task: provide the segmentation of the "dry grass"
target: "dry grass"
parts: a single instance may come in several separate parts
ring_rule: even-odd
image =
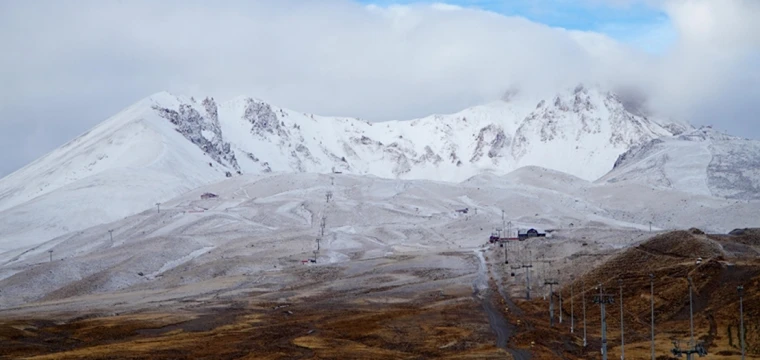
[[[587,318],[589,346],[584,350],[577,345],[582,343],[581,312],[581,279],[574,281],[576,326],[573,336],[569,335],[570,297],[570,284],[563,288],[563,312],[566,322],[560,326],[550,328],[548,322],[548,300],[522,301],[518,303],[525,313],[523,331],[514,341],[516,345],[523,346],[533,341],[534,347],[563,350],[553,358],[580,359],[600,359],[600,307],[592,303],[594,295],[598,294],[597,284],[602,283],[606,293],[614,295],[616,303],[607,307],[608,345],[610,359],[620,358],[620,323],[618,278],[623,279],[624,316],[627,359],[650,359],[650,273],[654,274],[656,338],[656,355],[665,359],[671,359],[672,339],[689,340],[689,289],[687,277],[691,277],[695,287],[693,295],[695,338],[704,342],[710,354],[704,359],[736,359],[740,354],[737,285],[744,285],[746,292],[744,300],[747,358],[760,358],[760,260],[755,257],[729,255],[721,249],[739,244],[760,244],[759,240],[746,234],[741,237],[705,235],[698,232],[677,231],[657,236],[638,247],[626,250],[613,257],[609,261],[583,276],[582,281],[586,284]],[[702,263],[697,265],[695,259],[703,257]],[[538,357],[550,359],[551,354]]]
[[[487,321],[478,304],[466,298],[461,301],[444,301],[413,305],[380,304],[366,305],[339,303],[301,303],[278,309],[273,306],[235,308],[186,314],[177,312],[138,314],[68,321],[58,324],[37,319],[0,323],[0,340],[3,344],[2,359],[210,359],[351,358],[394,359],[443,358],[504,358],[505,352],[496,348]]]

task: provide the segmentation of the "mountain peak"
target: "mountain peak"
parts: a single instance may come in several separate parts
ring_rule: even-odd
[[[150,95],[138,102],[138,103],[146,103],[151,105],[170,105],[175,104],[182,101],[190,101],[190,99],[183,96],[179,96],[171,93],[167,91],[160,91]]]
[[[0,210],[17,209],[16,216],[8,215],[9,221],[30,225],[28,229],[11,235],[20,240],[37,236],[34,222],[24,217],[34,211],[21,206],[32,202],[47,208],[64,208],[66,199],[75,198],[94,186],[115,183],[114,179],[123,179],[131,187],[128,195],[116,201],[120,210],[103,214],[104,200],[92,201],[68,216],[86,218],[95,214],[98,223],[120,218],[202,185],[241,174],[257,174],[273,172],[349,173],[387,178],[419,179],[458,182],[485,172],[502,175],[523,167],[538,166],[592,181],[609,172],[618,157],[629,149],[662,137],[671,137],[675,133],[656,119],[629,111],[620,97],[597,86],[579,85],[543,99],[513,87],[501,101],[473,107],[452,114],[434,115],[409,121],[367,122],[355,118],[319,116],[278,107],[260,99],[242,96],[221,103],[211,96],[196,99],[163,91],[153,94],[113,116],[86,133],[22,169],[0,180]],[[77,229],[59,219],[50,223],[48,233],[54,236]]]

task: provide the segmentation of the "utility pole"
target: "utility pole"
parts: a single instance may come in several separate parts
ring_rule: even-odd
[[[620,291],[620,314],[621,324],[620,322],[621,330],[621,360],[625,360],[625,353],[624,330],[624,319],[623,296],[623,292],[622,279],[618,279],[618,283]]]
[[[574,333],[574,294],[573,290],[574,286],[574,276],[572,275],[570,276],[571,282],[570,281],[571,299],[571,328],[570,330],[571,334]]]
[[[112,238],[113,229],[109,229],[111,230],[108,230],[110,237],[111,244],[113,245],[113,236]]]
[[[737,289],[740,301],[740,326],[741,348],[742,354],[741,359],[744,360],[745,358],[745,340],[743,320],[743,294],[744,290],[743,286],[737,286]]]
[[[650,276],[650,298],[651,316],[650,314],[651,320],[651,360],[655,360],[655,342],[654,319],[654,296],[653,287],[654,275],[650,273],[649,278]]]
[[[160,203],[158,202],[154,204],[157,206],[157,213],[160,213]]]
[[[690,345],[688,346],[695,346],[694,339],[693,317],[693,300],[692,293],[693,283],[691,278],[689,275],[688,279],[689,287],[689,293],[690,315],[690,332],[691,336],[690,341]]]
[[[607,330],[606,321],[606,313],[605,308],[607,304],[612,304],[614,300],[612,295],[608,295],[603,293],[603,286],[601,283],[598,285],[599,289],[599,295],[595,296],[594,303],[599,304],[601,309],[601,343],[602,360],[608,360],[607,347],[606,328]]]
[[[532,268],[533,267],[532,262],[532,255],[529,251],[529,259],[530,263],[527,265],[522,263],[522,267],[526,269],[526,296],[527,300],[530,300],[530,268]]]
[[[558,292],[559,298],[559,323],[562,324],[562,308],[562,292],[560,287]]]
[[[317,244],[317,251],[321,250],[320,249],[320,244],[321,240],[324,236],[324,233],[326,225],[326,217],[323,215],[320,220],[320,234],[317,238],[316,240]],[[315,255],[315,260],[316,258],[316,253]]]
[[[503,224],[502,229],[505,230],[506,230],[505,216],[505,212],[502,208],[502,226]]]
[[[560,287],[558,292],[559,298],[559,324],[562,324],[562,294],[561,287]],[[558,275],[557,279],[559,279],[561,278],[560,271],[561,270],[557,270]],[[551,289],[550,287],[550,291],[551,293]]]
[[[549,285],[550,289],[550,295],[549,293],[550,301],[550,326],[553,327],[554,325],[554,314],[553,291],[553,285],[558,285],[558,282],[554,279],[546,279],[544,283],[544,285]]]
[[[326,225],[326,217],[323,215],[321,219],[320,228],[321,228],[320,233],[320,237],[322,237],[324,236],[324,232]]]
[[[586,315],[586,311],[585,290],[585,284],[583,278],[581,278],[582,290],[582,298],[583,320],[583,347],[585,348],[587,345],[587,336]]]
[[[691,338],[689,342],[689,347],[684,350],[680,349],[678,340],[673,340],[674,347],[671,351],[675,356],[679,356],[685,353],[687,360],[691,360],[693,354],[697,354],[702,357],[708,354],[702,343],[696,344],[694,340],[693,327],[693,298],[692,293],[693,283],[691,277],[688,277],[689,287],[690,316],[690,326]]]
[[[532,268],[532,264],[528,264],[528,265],[523,264],[522,267],[526,269],[526,296],[527,300],[530,300],[530,268]]]
[[[652,221],[649,221],[649,231],[651,234],[652,230]]]
[[[504,248],[505,264],[509,264],[508,257],[508,250],[509,242],[506,240],[505,239],[503,246]]]
[[[52,256],[53,250],[51,249],[52,250],[48,250],[50,257],[50,262],[52,262]]]

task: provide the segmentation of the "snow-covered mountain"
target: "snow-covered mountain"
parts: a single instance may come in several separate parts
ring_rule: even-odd
[[[241,98],[220,105],[218,112],[223,134],[232,145],[232,149],[243,172],[250,173],[265,171],[327,172],[333,169],[356,174],[369,174],[387,178],[426,179],[461,181],[483,171],[504,174],[523,166],[534,165],[558,170],[592,181],[609,171],[617,156],[632,146],[673,133],[656,122],[628,111],[614,94],[579,87],[550,99],[540,100],[515,95],[508,101],[499,101],[448,115],[435,115],[415,120],[374,123],[348,118],[326,118],[275,107],[254,99]]]
[[[657,187],[668,188],[685,192],[742,200],[760,199],[760,141],[745,139],[720,133],[707,126],[672,137],[656,139],[634,147],[620,156],[611,172],[599,179],[598,183],[635,182]]]
[[[337,171],[390,178],[460,181],[483,172],[505,174],[520,167],[534,165],[568,173],[586,180],[594,180],[608,172],[619,155],[631,147],[682,131],[688,127],[654,120],[628,108],[617,95],[597,89],[579,86],[547,99],[536,99],[514,93],[509,99],[470,108],[455,114],[431,116],[413,120],[374,123],[353,118],[319,116],[281,108],[254,98],[242,97],[223,103],[207,98],[201,101],[164,92],[143,99],[58,149],[0,180],[0,249],[29,241],[39,241],[71,231],[122,218],[202,185],[244,173]]]
[[[561,242],[552,239],[539,250],[536,242],[529,243],[534,254],[558,252],[567,257],[574,251],[608,251],[631,244],[633,238],[648,232],[650,220],[655,230],[693,227],[723,233],[752,223],[760,209],[760,202],[747,203],[632,184],[595,184],[561,172],[527,166],[504,176],[481,174],[459,183],[418,180],[383,179],[364,176],[298,173],[238,176],[203,186],[163,203],[160,212],[153,208],[112,222],[76,231],[0,254],[0,309],[41,300],[58,301],[75,296],[135,291],[141,303],[148,294],[166,293],[181,286],[182,297],[189,288],[216,293],[206,286],[221,286],[239,291],[237,280],[261,286],[261,276],[273,275],[276,287],[263,287],[279,297],[286,281],[298,279],[279,272],[303,267],[299,261],[312,257],[321,217],[326,216],[326,227],[317,262],[337,266],[353,263],[364,269],[373,269],[372,260],[400,254],[434,254],[446,251],[468,251],[485,243],[493,227],[502,225],[502,211],[516,228],[554,229],[553,235],[560,234]],[[572,246],[569,239],[575,229],[585,229]],[[218,198],[200,199],[204,192],[217,194]],[[465,215],[454,210],[466,207],[471,211]],[[328,281],[324,283],[334,292],[336,283]],[[419,270],[424,264],[415,261],[412,266]],[[333,195],[328,203],[325,196],[329,190]],[[70,299],[80,307],[81,299]]]

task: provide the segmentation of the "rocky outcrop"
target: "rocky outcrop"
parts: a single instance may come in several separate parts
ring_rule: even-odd
[[[541,101],[531,113],[523,120],[515,134],[511,150],[512,156],[518,160],[527,154],[531,148],[543,146],[542,143],[571,142],[581,144],[591,138],[599,140],[596,136],[606,136],[604,147],[620,149],[624,151],[631,147],[651,140],[660,136],[671,135],[669,131],[642,115],[637,115],[628,111],[619,97],[611,92],[602,92],[579,85],[569,94],[558,94],[551,103]]]
[[[252,124],[251,133],[257,135],[264,136],[266,133],[283,135],[283,130],[276,114],[268,103],[262,102],[250,98],[246,100],[247,105],[244,112],[243,119],[251,123]]]
[[[487,156],[492,159],[500,156],[502,149],[510,145],[510,141],[502,128],[494,124],[487,125],[488,126],[481,128],[476,139],[475,149],[474,150],[470,162],[476,162],[483,157],[485,148],[488,148]]]
[[[202,104],[206,111],[205,116],[200,113],[190,104],[181,104],[178,110],[169,109],[154,105],[153,109],[162,117],[168,120],[176,126],[175,130],[201,149],[205,154],[218,163],[224,166],[228,166],[236,171],[241,171],[234,153],[231,149],[230,143],[224,141],[222,131],[219,123],[217,106],[213,98],[205,98]]]

